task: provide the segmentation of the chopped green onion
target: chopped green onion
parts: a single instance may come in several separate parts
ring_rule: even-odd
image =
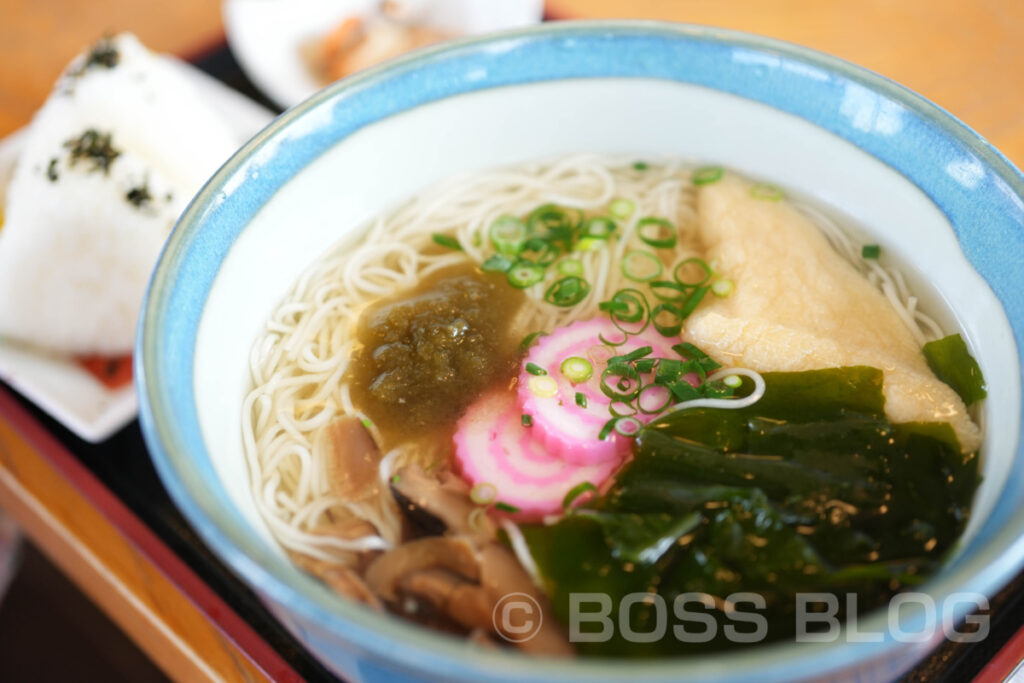
[[[461,244],[453,237],[440,233],[433,233],[432,240],[439,245],[450,249],[462,251],[463,250]]]
[[[737,380],[736,387],[732,386],[723,380],[707,381],[701,385],[700,390],[704,397],[709,398],[724,398],[734,396],[736,389],[742,386],[742,380],[738,377],[734,376]]]
[[[667,385],[671,392],[676,402],[683,402],[702,397],[701,391],[696,387],[692,386],[689,382],[682,378]],[[704,378],[701,378],[702,383]]]
[[[692,361],[679,359],[663,358],[660,361],[656,370],[656,375],[654,380],[655,384],[670,387],[682,378],[689,372],[694,371],[703,377],[704,374],[698,363]]]
[[[606,337],[603,332],[599,333],[598,336],[599,341],[604,345],[608,347],[616,347],[628,341],[630,334],[619,322],[610,316],[610,318],[618,331],[622,333],[622,338],[616,339]],[[645,321],[640,330],[646,329],[647,322]],[[632,334],[639,334],[635,330]]]
[[[781,189],[773,185],[765,183],[756,183],[750,189],[750,195],[757,199],[773,201],[777,201],[783,199],[785,195]]]
[[[683,305],[679,312],[679,317],[684,320],[694,311],[709,289],[709,286],[703,286],[698,288],[694,291]]]
[[[657,384],[649,384],[644,386],[637,400],[637,406],[640,412],[647,414],[654,414],[659,413],[663,410],[671,403],[672,397],[671,391],[665,386]],[[645,397],[655,396],[653,402],[649,400],[645,402]]]
[[[583,237],[603,239],[608,239],[616,231],[618,226],[612,219],[602,216],[596,216],[588,219],[584,222],[582,232]]]
[[[526,220],[527,225],[532,228],[543,227],[548,229],[569,226],[574,222],[566,209],[552,203],[548,203],[540,206],[531,211]]]
[[[587,352],[588,357],[594,364],[607,364],[608,359],[614,355],[614,351],[611,347],[601,344],[592,346]]]
[[[607,239],[594,237],[584,237],[576,243],[575,250],[584,252],[591,251],[595,251],[604,247],[607,245]]]
[[[520,261],[510,268],[507,272],[507,279],[510,285],[517,288],[522,289],[533,285],[543,280],[545,272],[544,268],[536,264],[526,261]]]
[[[525,366],[525,370],[532,375],[539,376],[548,375],[547,371],[543,368],[531,362],[527,362]]]
[[[372,423],[369,419],[364,417],[361,420],[362,425],[366,428],[369,429],[372,427]]]
[[[573,258],[566,258],[559,262],[557,270],[561,274],[567,276],[581,276],[584,272],[584,267],[581,260]]]
[[[523,353],[529,349],[539,337],[547,334],[546,332],[540,331],[536,331],[526,335],[520,343],[518,348],[520,353]]]
[[[713,183],[721,179],[724,174],[722,167],[718,166],[709,166],[696,169],[693,173],[691,179],[694,185],[701,185]]]
[[[876,244],[871,244],[862,246],[862,258],[867,259],[878,259],[881,252],[880,246]]]
[[[495,504],[495,509],[506,512],[511,513],[519,513],[520,509],[513,505],[500,501]]]
[[[609,203],[609,213],[616,218],[625,219],[631,215],[635,209],[635,205],[634,202],[628,199],[618,198]]]
[[[678,282],[665,280],[657,280],[651,282],[649,286],[653,295],[657,298],[663,301],[676,302],[681,302],[685,300],[691,288]]]
[[[637,161],[632,164],[633,169],[639,171],[645,171],[649,169],[649,164],[643,161]]]
[[[514,262],[502,253],[496,253],[484,261],[479,268],[485,272],[499,272],[506,273],[512,266]]]
[[[617,329],[625,335],[634,335],[642,333],[648,327],[650,311],[649,305],[643,293],[635,289],[623,289],[616,292],[609,301],[599,303],[598,310],[607,311],[611,320]],[[626,339],[613,343],[599,335],[599,339],[604,343],[613,346],[623,343]],[[628,330],[623,327],[622,323],[637,324],[637,328]]]
[[[642,429],[643,425],[639,420],[634,417],[622,417],[616,421],[614,427],[615,432],[623,436],[630,437],[634,436]]]
[[[718,297],[726,297],[730,295],[734,288],[734,284],[732,280],[728,279],[719,279],[711,285],[711,292]]]
[[[543,266],[547,266],[555,262],[561,253],[561,249],[552,241],[546,240],[536,237],[526,240],[520,253],[520,259],[529,260]]]
[[[534,395],[543,398],[553,398],[558,395],[558,384],[554,379],[548,376],[531,376],[528,380],[528,388]]]
[[[616,424],[623,417],[613,417],[604,424],[598,435],[598,440],[605,440],[610,435]]]
[[[673,223],[665,219],[650,216],[639,219],[636,228],[639,238],[648,245],[655,248],[669,248],[674,247],[677,241],[677,230]]]
[[[502,215],[495,219],[489,229],[490,238],[496,250],[500,253],[513,256],[518,254],[522,249],[528,237],[528,230],[526,224],[517,217],[509,215]]]
[[[648,373],[653,371],[659,359],[649,358],[639,360],[634,363],[634,366],[639,373]]]
[[[673,273],[674,279],[680,284],[690,288],[699,287],[705,284],[712,275],[711,269],[706,262],[702,259],[694,257],[685,259],[675,266]],[[702,275],[699,280],[686,280],[682,271],[691,266],[695,267],[701,271]]]
[[[588,403],[587,398],[585,394],[580,392],[575,392],[575,402],[579,407],[583,408],[587,408]]]
[[[533,423],[531,415],[527,414],[522,414],[521,419],[522,426],[527,428],[532,427]]]
[[[666,302],[653,307],[651,311],[651,318],[652,324],[659,333],[666,337],[672,337],[677,335],[681,332],[682,324],[682,319],[680,315],[680,309],[676,304]]]
[[[638,282],[646,282],[656,279],[662,272],[662,265],[659,259],[651,252],[640,250],[631,250],[624,255],[621,266],[623,275],[628,279]]]
[[[608,312],[611,314],[620,314],[629,311],[631,307],[628,303],[620,301],[616,301],[613,295],[613,299],[605,302],[600,302],[598,306],[600,310]]]
[[[653,347],[649,345],[648,346],[640,347],[626,354],[612,357],[608,359],[607,364],[611,365],[623,363],[629,363],[644,358],[653,352]]]
[[[475,507],[468,517],[468,523],[471,528],[476,531],[484,531],[483,523],[483,519],[486,512],[485,508],[481,507]]]
[[[563,510],[568,511],[574,502],[582,495],[588,492],[592,492],[596,495],[598,491],[597,487],[590,482],[585,481],[578,484],[568,491],[565,496],[562,503]]]
[[[600,388],[604,394],[614,401],[629,402],[636,398],[640,391],[641,385],[639,374],[631,365],[621,363],[607,366],[602,374]],[[609,381],[612,377],[616,379],[615,386],[610,386]]]
[[[544,295],[544,300],[551,304],[562,307],[574,306],[582,301],[590,291],[590,284],[584,279],[573,276],[569,276],[556,281],[547,289]]]
[[[534,209],[528,216],[526,220],[527,229],[531,235],[536,235],[544,240],[552,242],[560,242],[568,249],[571,245],[575,231],[582,219],[582,212],[577,211],[574,216],[567,210],[554,204],[545,204]]]
[[[636,407],[630,403],[619,401],[614,401],[609,404],[609,412],[617,418],[636,415],[638,411]],[[620,410],[619,406],[624,408],[624,410]]]
[[[593,375],[593,367],[589,361],[579,356],[567,357],[561,364],[560,371],[574,385],[587,381]]]
[[[722,381],[726,386],[734,389],[740,387],[742,384],[742,378],[737,375],[727,375]]]
[[[396,474],[392,476],[390,480],[392,484],[396,484],[400,482],[401,480],[401,476],[397,474]]]
[[[672,349],[682,357],[697,363],[705,374],[721,367],[717,362],[712,359],[700,349],[691,343],[686,342],[682,342],[673,346]]]
[[[469,494],[472,502],[478,505],[485,505],[494,501],[497,497],[497,488],[494,484],[487,482],[481,482],[473,486]]]
[[[599,304],[599,309],[608,311],[616,318],[624,322],[638,322],[644,318],[646,301],[640,291],[635,289],[624,289],[616,292],[610,301]]]

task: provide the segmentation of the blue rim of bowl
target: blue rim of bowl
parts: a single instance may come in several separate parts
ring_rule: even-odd
[[[211,512],[209,496],[226,496],[217,481],[203,480],[211,474],[192,394],[192,352],[200,313],[218,264],[238,234],[201,226],[203,218],[229,199],[223,190],[249,168],[253,157],[313,110],[349,104],[384,84],[404,78],[423,87],[366,118],[335,129],[330,144],[379,119],[443,97],[506,85],[584,77],[652,77],[704,85],[773,106],[833,132],[886,163],[923,189],[951,221],[967,258],[992,287],[1008,315],[1016,340],[1024,339],[1024,298],[1014,296],[1024,284],[1010,257],[1024,252],[1024,177],[1001,153],[947,112],[910,91],[878,75],[834,57],[772,39],[722,29],[644,21],[554,23],[458,41],[414,53],[331,86],[286,112],[250,141],[219,170],[190,204],[164,249],[144,301],[137,338],[135,368],[143,434],[160,477],[180,510],[208,545],[250,585],[307,621],[350,642],[361,654],[406,670],[444,675],[514,680],[537,676],[560,680],[677,679],[683,669],[692,679],[743,679],[755,671],[761,680],[822,676],[871,664],[884,669],[886,657],[904,646],[889,637],[878,643],[770,644],[728,653],[642,662],[532,659],[512,653],[480,651],[457,640],[345,603],[314,581],[290,570],[270,571],[265,564],[281,569],[268,554],[255,559]],[[929,582],[929,593],[940,598],[964,590],[991,596],[1024,566],[1024,505],[1003,512],[998,528]],[[857,86],[912,115],[920,139],[912,140],[913,154],[828,115],[812,97],[786,100],[785,81],[800,75],[821,81],[815,94],[835,98],[834,87]],[[915,163],[944,151],[926,148],[936,141],[983,169],[991,199],[1004,203],[1007,213],[993,212],[994,236],[983,231],[959,203],[944,201],[956,191],[945,167]],[[444,69],[466,59],[491,60],[528,55],[529,51],[574,54],[577,59],[516,67],[497,80],[490,74],[478,81],[456,80],[424,95],[423,74],[450,76]],[[747,60],[730,78],[719,80],[730,65],[708,63],[684,75],[668,56],[681,47],[710,56]],[[282,174],[262,179],[261,187],[276,189],[316,156],[290,157]],[[862,619],[862,631],[885,631],[885,614]],[[1024,481],[1024,461],[1018,444],[1011,480]],[[639,61],[622,58],[624,48],[642,51]],[[198,304],[198,311],[173,307],[184,302]],[[204,271],[198,283],[189,279],[197,267]],[[252,216],[263,203],[240,208]],[[943,194],[927,193],[938,179]],[[203,259],[201,266],[190,265],[190,259]],[[306,145],[325,142],[312,136]]]

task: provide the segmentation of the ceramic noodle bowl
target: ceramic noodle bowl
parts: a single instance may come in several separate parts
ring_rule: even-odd
[[[1024,334],[1024,275],[1018,265],[1024,250],[1024,177],[1002,156],[961,123],[915,94],[860,68],[809,50],[749,35],[673,23],[555,23],[431,48],[337,83],[285,113],[241,149],[208,183],[185,213],[166,247],[151,284],[139,333],[136,360],[143,431],[160,475],[179,508],[212,550],[248,584],[285,626],[329,668],[350,680],[411,680],[518,681],[531,679],[600,681],[872,679],[897,677],[942,641],[942,630],[924,631],[930,618],[960,620],[975,603],[956,594],[992,596],[1024,565],[1024,455],[1020,450],[1021,401],[1019,340]],[[306,268],[346,234],[426,187],[454,175],[584,152],[710,161],[754,178],[766,178],[876,239],[905,269],[913,288],[967,340],[989,384],[982,410],[981,476],[968,528],[942,568],[918,588],[937,606],[933,613],[909,601],[892,623],[884,609],[863,615],[857,630],[882,634],[859,643],[843,636],[824,642],[771,644],[679,659],[615,660],[530,658],[510,649],[485,649],[345,601],[291,563],[255,509],[241,437],[242,402],[250,386],[249,353],[271,313]]]

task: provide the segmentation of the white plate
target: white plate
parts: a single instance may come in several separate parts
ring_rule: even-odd
[[[0,379],[45,411],[82,439],[96,443],[107,438],[133,419],[137,412],[136,394],[132,384],[113,390],[107,388],[75,361],[64,356],[52,355],[0,338]],[[273,114],[244,96],[184,62],[166,57],[177,67],[203,98],[221,115],[236,137],[235,141],[239,146],[266,125],[273,118]],[[0,141],[0,204],[23,144],[24,131],[18,131]]]
[[[227,39],[233,53],[248,76],[262,91],[283,107],[289,107],[305,99],[323,87],[301,58],[301,47],[309,41],[321,37],[340,24],[346,17],[371,12],[381,4],[381,0],[225,0],[223,10]],[[532,24],[541,21],[544,0],[401,0],[409,6],[435,5],[429,25],[455,33],[482,33]]]

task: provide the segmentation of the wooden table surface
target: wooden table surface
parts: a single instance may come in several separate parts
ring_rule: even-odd
[[[983,135],[1019,166],[1024,164],[1024,4],[1018,0],[684,0],[548,0],[548,14],[553,18],[588,17],[660,18],[744,30],[802,44],[855,62],[901,83],[936,102]],[[18,519],[32,538],[173,677],[185,680],[242,680],[288,677],[279,660],[253,661],[224,635],[226,617],[210,619],[209,603],[196,605],[196,591],[183,591],[146,549],[145,531],[111,523],[118,504],[81,487],[81,473],[72,460],[54,457],[47,436],[28,429],[0,392],[0,504]],[[219,4],[213,0],[0,0],[0,138],[28,122],[68,59],[101,34],[131,29],[151,48],[188,57],[221,44],[224,36]]]
[[[548,13],[553,16],[588,16],[644,18],[662,18],[741,30],[777,38],[823,51],[873,70],[925,96],[965,122],[1007,155],[1019,168],[1024,166],[1024,3],[1020,0],[555,0],[547,0]]]
[[[725,27],[771,36],[824,51],[876,71],[931,99],[974,128],[1021,167],[1024,159],[1024,1],[1011,0],[548,0],[547,7],[551,17],[611,17],[658,18]],[[0,137],[25,124],[44,99],[59,71],[79,49],[107,31],[133,30],[151,48],[187,56],[215,44],[223,35],[219,4],[214,0],[45,0],[1,0],[0,11]]]

